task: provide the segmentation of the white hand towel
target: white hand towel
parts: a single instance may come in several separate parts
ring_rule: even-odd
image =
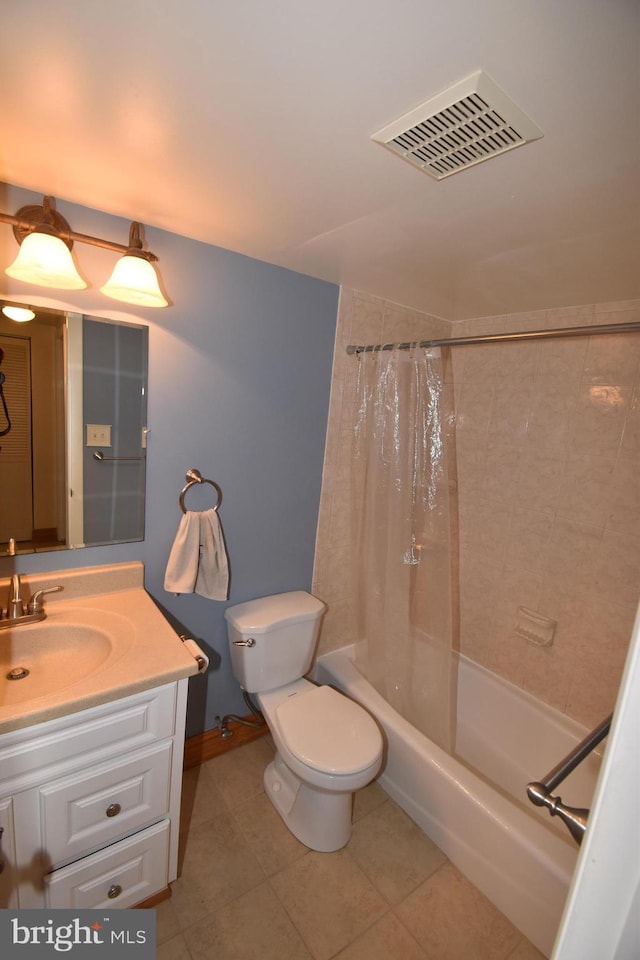
[[[220,522],[216,510],[211,509],[204,511],[187,511],[182,518],[170,554],[165,574],[164,589],[174,593],[194,593],[216,600],[226,600],[228,596],[228,561]]]
[[[222,530],[217,511],[213,509],[208,509],[200,513],[200,559],[195,589],[195,593],[214,600],[226,600],[228,596],[228,560]]]

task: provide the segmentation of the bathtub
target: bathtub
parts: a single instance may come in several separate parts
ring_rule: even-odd
[[[314,669],[314,680],[334,686],[364,706],[378,721],[385,735],[386,753],[379,784],[388,793],[458,867],[546,956],[550,955],[579,850],[559,818],[551,818],[547,810],[534,807],[526,797],[526,784],[541,779],[589,732],[585,728],[464,657],[459,656],[456,754],[452,757],[421,734],[393,710],[356,669],[351,646],[319,656]],[[568,804],[589,808],[601,759],[594,753],[556,790]]]

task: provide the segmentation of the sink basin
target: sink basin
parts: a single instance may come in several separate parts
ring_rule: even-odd
[[[54,615],[39,623],[19,626],[0,632],[0,705],[20,704],[34,699],[46,697],[89,678],[120,657],[132,643],[134,631],[127,619],[115,614],[101,613],[99,627],[92,620],[96,619],[83,610],[65,611],[63,620]]]

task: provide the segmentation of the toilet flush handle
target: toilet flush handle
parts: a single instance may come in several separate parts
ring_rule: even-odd
[[[241,647],[253,647],[257,644],[254,638],[245,639],[237,640],[232,641],[233,645]]]

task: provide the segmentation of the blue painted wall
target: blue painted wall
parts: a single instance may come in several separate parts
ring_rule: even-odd
[[[162,310],[130,308],[101,296],[97,287],[107,279],[117,254],[84,245],[76,246],[76,256],[92,288],[81,292],[49,291],[11,281],[3,272],[17,250],[10,228],[0,224],[0,295],[149,325],[149,428],[145,541],[16,558],[15,569],[24,573],[140,559],[145,564],[146,588],[180,628],[196,638],[211,652],[213,665],[207,680],[199,677],[191,681],[188,734],[213,727],[218,714],[247,711],[229,666],[224,609],[230,604],[280,591],[310,588],[320,491],[338,296],[338,287],[245,256],[147,227],[147,244],[160,258],[159,267],[172,307]],[[177,499],[190,466],[216,481],[224,491],[220,514],[228,546],[232,576],[228,605],[193,596],[175,597],[162,589],[166,562],[181,515]],[[58,210],[78,232],[126,243],[130,222],[56,199]],[[0,187],[0,209],[13,214],[23,204],[43,202],[41,196],[7,185]],[[209,506],[211,488],[198,488],[189,492],[189,508]],[[7,559],[0,559],[0,576],[15,568]]]

